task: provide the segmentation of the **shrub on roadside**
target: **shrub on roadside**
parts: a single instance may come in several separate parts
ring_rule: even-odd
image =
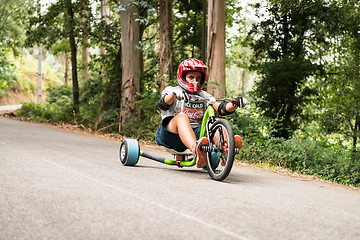
[[[71,115],[67,113],[64,112],[62,108],[55,104],[43,103],[45,104],[38,104],[33,102],[29,102],[23,104],[21,109],[16,113],[18,117],[19,116],[26,117],[34,119],[44,119],[51,120],[57,122],[67,122],[71,121]]]
[[[294,135],[291,139],[287,140],[279,138],[270,138],[261,143],[257,142],[248,142],[244,138],[244,145],[238,156],[239,159],[254,163],[262,162],[270,165],[283,167],[295,172],[303,174],[314,175],[322,179],[353,186],[358,187],[360,186],[360,159],[342,146],[332,145],[326,145],[322,142],[303,138]]]

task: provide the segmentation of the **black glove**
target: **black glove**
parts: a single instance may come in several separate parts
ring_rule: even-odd
[[[232,102],[233,106],[237,106],[241,108],[245,107],[248,102],[246,98],[242,97],[238,97],[236,98],[231,100],[231,104]]]

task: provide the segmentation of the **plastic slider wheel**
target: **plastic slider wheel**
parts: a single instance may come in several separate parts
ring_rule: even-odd
[[[120,158],[121,163],[125,166],[135,166],[137,163],[139,159],[140,153],[140,148],[138,143],[136,139],[124,139],[120,146],[119,156]]]

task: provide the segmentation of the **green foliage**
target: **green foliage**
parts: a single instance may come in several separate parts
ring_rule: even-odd
[[[342,184],[350,185],[360,187],[360,155],[358,151],[354,152],[347,147],[343,145],[341,141],[336,141],[336,138],[329,139],[329,135],[311,125],[307,126],[302,132],[298,132],[288,139],[273,137],[272,131],[277,131],[274,127],[276,121],[271,118],[266,117],[256,108],[250,103],[244,109],[238,110],[233,114],[226,117],[232,126],[235,134],[239,134],[243,140],[243,146],[239,155],[236,156],[239,160],[257,164],[261,163],[269,165],[282,167],[298,173],[317,176],[322,179],[328,180]]]
[[[265,115],[277,120],[276,129],[273,136],[289,138],[294,130],[298,129],[298,123],[301,118],[301,109],[306,102],[307,97],[315,92],[305,87],[304,82],[322,68],[312,61],[318,59],[308,47],[308,42],[315,43],[324,41],[324,36],[320,34],[311,34],[316,32],[319,25],[321,26],[323,19],[319,17],[318,12],[325,10],[320,1],[304,1],[293,3],[286,5],[287,1],[281,1],[283,2],[269,3],[267,10],[270,16],[258,24],[254,26],[250,34],[253,38],[250,44],[254,52],[254,58],[252,62],[252,69],[258,72],[262,78],[256,85],[254,93],[259,107],[264,110]]]
[[[27,1],[24,5],[24,2],[20,0],[7,1],[5,0],[0,0],[0,97],[12,88],[17,83],[14,81],[15,75],[15,71],[16,69],[9,59],[9,55],[13,55],[17,56],[19,54],[19,50],[23,43],[24,39],[23,33],[24,31],[24,21],[23,14],[26,13],[26,8],[33,3],[31,1]]]
[[[125,126],[120,133],[126,136],[131,136],[140,139],[149,140],[155,142],[155,134],[156,130],[160,125],[161,121],[161,117],[159,113],[157,113],[157,102],[160,97],[157,93],[155,94],[151,94],[145,93],[142,97],[142,99],[138,101],[137,107],[141,110],[141,114],[139,114],[137,118],[133,119],[133,121]]]
[[[262,162],[274,166],[279,166],[298,173],[317,176],[322,179],[353,186],[360,187],[360,160],[359,155],[353,155],[345,148],[339,145],[328,145],[321,141],[311,140],[307,138],[297,136],[293,136],[289,139],[277,138],[270,137],[260,142],[252,142],[243,137],[243,147],[238,156],[239,159],[254,163]]]
[[[234,133],[238,134],[242,136],[250,142],[260,142],[270,135],[271,131],[271,128],[273,120],[269,118],[264,117],[260,115],[258,109],[254,108],[250,103],[244,109],[238,110],[234,113],[230,115],[225,117],[229,121],[233,128]]]
[[[108,25],[103,19],[94,23],[91,35],[91,42],[98,47],[103,49],[101,54],[96,56],[92,56],[89,66],[91,73],[90,77],[83,83],[81,90],[81,107],[82,123],[87,126],[97,130],[102,129],[107,132],[118,132],[119,127],[118,124],[119,119],[117,115],[120,111],[120,87],[122,75],[121,64],[121,43],[119,40],[121,37],[120,19],[115,16],[109,16],[111,21]],[[112,9],[113,8],[118,6],[111,5]]]
[[[46,119],[51,120],[57,122],[70,122],[71,118],[70,114],[66,113],[62,107],[56,104],[51,104],[47,103],[41,104],[37,104],[33,102],[29,102],[23,104],[21,109],[16,113],[18,117],[19,116],[26,117],[34,119]]]
[[[15,55],[18,53],[18,49],[22,46],[24,39],[24,27],[26,18],[23,17],[27,12],[27,8],[30,7],[33,1],[26,1],[24,4],[24,1],[18,0],[6,1],[8,0],[0,0],[0,54],[7,50],[13,51]],[[16,9],[16,11],[13,10]]]
[[[66,86],[62,86],[58,87],[55,87],[49,88],[47,92],[48,92],[47,102],[51,104],[63,104],[64,102],[65,101],[60,99],[62,98],[67,99],[71,99],[72,95],[72,91],[70,87]]]
[[[174,63],[180,63],[185,59],[193,57],[200,59],[205,59],[207,57],[201,56],[202,36],[202,23],[203,15],[202,17],[203,4],[203,0],[196,0],[190,1],[186,0],[182,0],[175,3],[174,14],[174,38],[173,49]],[[175,74],[177,66],[174,66]]]
[[[348,139],[348,143],[352,141],[352,149],[356,152],[359,145],[360,137],[360,78],[359,74],[360,68],[360,23],[358,2],[352,1],[346,1],[341,5],[337,5],[333,3],[334,16],[339,19],[344,19],[333,26],[331,24],[333,36],[331,36],[333,43],[330,48],[331,57],[327,62],[329,75],[320,80],[318,84],[324,90],[320,93],[321,99],[321,104],[319,110],[319,121],[323,129],[329,133],[336,133],[344,136]]]
[[[104,87],[103,86],[102,78],[93,74],[84,84],[81,89],[80,108],[81,118],[81,122],[87,126],[93,128],[95,125],[95,120],[99,109]],[[110,119],[102,119],[103,124],[109,124],[108,121]]]
[[[48,95],[47,102],[43,104],[37,104],[32,102],[24,103],[21,109],[17,113],[17,115],[30,118],[39,119],[44,119],[51,120],[56,122],[60,121],[65,122],[69,122],[73,119],[72,106],[72,95],[71,88],[64,86],[54,87],[48,89]]]
[[[27,46],[33,46],[42,43],[48,50],[55,44],[61,44],[69,35],[69,31],[73,30],[75,35],[79,37],[82,32],[88,32],[90,27],[84,24],[84,18],[91,20],[93,17],[92,12],[88,8],[88,1],[77,1],[73,3],[68,0],[63,1],[57,1],[49,4],[47,3],[39,4],[30,8],[29,7],[28,22],[28,27],[26,33],[26,42]],[[74,30],[70,26],[69,18],[67,10],[67,4],[71,4],[72,9],[75,14],[74,23],[73,21]],[[47,11],[41,11],[41,7],[44,7],[44,5],[48,5]]]
[[[14,74],[14,68],[13,66],[5,57],[1,56],[1,48],[0,51],[0,97],[4,95],[10,88],[12,84],[12,81],[15,75]]]

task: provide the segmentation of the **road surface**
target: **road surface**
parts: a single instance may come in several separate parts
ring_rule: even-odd
[[[336,185],[298,177],[292,177],[249,167],[234,167],[228,178],[223,182],[217,182],[210,179],[206,171],[193,168],[180,168],[164,165],[141,157],[136,167],[125,167],[120,164],[118,156],[119,142],[78,134],[38,124],[18,121],[0,117],[0,239],[167,239],[340,239],[360,239],[360,192]],[[167,154],[155,148],[146,148],[142,146],[142,150],[161,155]]]
[[[22,104],[18,104],[20,105],[10,105],[0,106],[0,113],[5,112],[12,112],[21,108],[22,106]]]

